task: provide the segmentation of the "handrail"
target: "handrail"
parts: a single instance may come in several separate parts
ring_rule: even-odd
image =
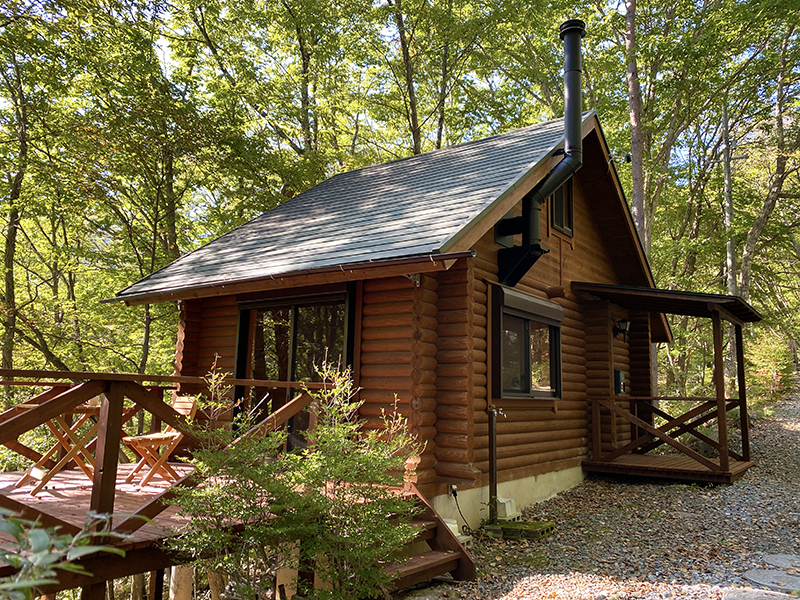
[[[174,383],[208,385],[208,381],[204,377],[182,376],[169,376],[123,373],[111,373],[56,371],[9,369],[0,369],[0,377],[20,377],[37,378],[46,377],[54,379],[68,379],[74,381],[100,380],[105,381]],[[303,387],[316,390],[325,388],[327,384],[316,382],[293,382],[265,380],[225,378],[224,385],[282,388],[294,388]],[[31,385],[34,383],[21,381],[1,381],[0,385]],[[34,382],[40,385],[62,385],[52,382]]]

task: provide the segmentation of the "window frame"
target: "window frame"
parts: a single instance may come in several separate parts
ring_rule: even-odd
[[[524,409],[555,408],[556,404],[563,396],[563,376],[561,342],[561,325],[564,320],[564,310],[557,304],[502,285],[492,285],[491,374],[491,391],[493,403],[499,407]],[[547,325],[549,329],[551,392],[545,392],[534,390],[524,393],[512,392],[503,389],[502,371],[503,367],[503,321],[504,315],[522,318],[528,323],[533,322]],[[528,363],[526,377],[530,378],[532,372]],[[529,324],[524,329],[529,332]]]
[[[292,313],[291,337],[289,352],[289,378],[295,370],[296,339],[295,324],[298,307],[344,300],[344,338],[343,342],[345,366],[354,366],[355,285],[343,284],[317,288],[303,288],[264,294],[249,294],[237,297],[238,309],[237,346],[235,364],[235,379],[246,379],[252,368],[253,341],[251,333],[254,324],[252,320],[256,310],[282,306],[291,307]],[[245,397],[245,386],[235,386],[234,397],[238,402]]]
[[[552,228],[561,233],[570,237],[574,237],[574,192],[573,179],[570,178],[550,196],[551,220],[551,224]]]

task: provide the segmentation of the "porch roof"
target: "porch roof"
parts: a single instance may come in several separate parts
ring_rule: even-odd
[[[623,308],[654,313],[683,315],[707,318],[711,318],[713,312],[719,310],[723,318],[730,321],[744,323],[761,321],[762,317],[752,306],[738,296],[639,287],[581,282],[571,282],[572,292],[581,292],[613,303]]]

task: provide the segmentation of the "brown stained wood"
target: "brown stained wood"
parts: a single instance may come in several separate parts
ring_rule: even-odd
[[[133,384],[118,382],[111,382],[102,397],[98,420],[99,424],[90,509],[98,513],[111,515],[114,511],[114,502],[118,459],[121,437],[122,415],[124,407],[125,387]]]
[[[105,383],[98,381],[78,384],[74,387],[62,392],[56,396],[22,412],[12,417],[0,425],[0,444],[4,444],[15,439],[26,432],[69,411],[79,405],[102,393],[105,389]]]
[[[737,363],[737,381],[739,401],[738,405],[740,410],[740,426],[743,460],[750,461],[750,444],[749,419],[747,401],[745,378],[745,366],[742,327],[738,324],[735,328],[736,357]]]
[[[453,434],[468,435],[472,433],[473,429],[472,424],[466,419],[457,420],[443,419],[438,419],[436,426],[438,432],[448,434]]]
[[[438,418],[443,419],[449,419],[459,421],[463,421],[469,418],[472,413],[466,405],[440,405],[435,408],[435,412]]]
[[[409,389],[399,389],[398,391],[390,390],[382,390],[372,389],[361,386],[360,397],[363,401],[369,403],[386,404],[393,403],[396,397],[397,401],[401,403],[408,403],[412,402],[414,397]]]
[[[614,413],[623,415],[627,420],[646,432],[658,438],[679,451],[712,470],[721,470],[720,465],[716,464],[665,433],[662,429],[657,429],[631,414],[618,407],[612,402],[603,398],[595,398],[594,400],[605,408],[610,410]],[[598,456],[592,460],[612,460],[608,458]]]
[[[582,466],[585,471],[594,472],[613,473],[627,475],[685,480],[697,482],[732,483],[744,474],[754,463],[747,461],[731,461],[730,470],[726,472],[706,469],[688,457],[677,455],[629,454],[618,458],[612,462],[583,461]]]
[[[157,416],[165,423],[183,433],[186,438],[199,446],[202,442],[193,434],[185,417],[176,412],[172,407],[164,402],[160,395],[153,394],[135,382],[122,382],[120,388],[124,395],[149,412]]]
[[[0,507],[11,511],[18,517],[32,521],[38,521],[42,526],[53,528],[58,527],[62,533],[67,533],[73,536],[80,532],[80,528],[59,518],[18,501],[0,494]]]
[[[394,413],[398,414],[405,418],[409,418],[413,411],[418,413],[407,403],[390,404],[364,403],[359,409],[359,415],[363,417],[380,417]]]
[[[41,393],[25,401],[26,406],[36,405],[40,404],[57,396],[65,391],[61,386],[57,385],[56,386]],[[1,413],[0,416],[0,424],[5,422],[29,409],[19,406],[13,406]],[[22,382],[14,381],[12,385],[18,385]],[[69,386],[72,384],[65,384],[64,385]]]
[[[148,520],[154,519],[169,507],[169,501],[173,499],[176,495],[176,488],[180,487],[188,489],[194,487],[201,482],[194,476],[193,472],[177,480],[171,487],[145,503],[137,510],[129,515],[113,529],[114,532],[124,534],[130,534],[138,530],[146,524]]]
[[[587,441],[587,437],[578,437],[561,441],[541,442],[533,444],[523,444],[507,447],[497,447],[498,459],[521,457],[525,457],[528,459],[542,455],[547,455],[552,452],[571,451],[586,448]],[[489,448],[476,450],[474,460],[476,464],[489,460]],[[530,460],[524,464],[530,464],[534,461]]]
[[[556,461],[585,456],[586,452],[585,447],[575,447],[577,448],[523,456],[518,456],[498,459],[498,479],[500,482],[509,480],[507,475],[504,475],[504,471],[537,465],[541,465]],[[488,460],[474,463],[475,467],[484,473],[488,473]],[[548,468],[541,472],[548,472]]]
[[[714,349],[714,377],[717,401],[717,424],[720,447],[719,452],[719,464],[721,469],[727,472],[729,468],[727,419],[724,368],[724,350],[721,323],[721,315],[720,310],[712,310],[712,322]],[[714,309],[720,308],[715,306]]]
[[[361,359],[362,366],[373,365],[403,365],[410,364],[412,355],[411,348],[406,352],[363,352]]]
[[[433,439],[437,445],[437,448],[460,448],[467,449],[469,445],[469,439],[467,435],[452,434],[444,433],[437,433]]]
[[[396,289],[373,292],[369,292],[365,291],[363,300],[365,307],[369,306],[371,310],[383,306],[394,306],[402,312],[407,312],[407,308],[410,304],[416,288],[411,285],[402,289]]]
[[[364,281],[364,288],[365,294],[375,292],[390,290],[412,289],[414,285],[409,279],[401,276],[396,276],[394,277],[369,279]]]
[[[437,448],[436,455],[436,459],[446,463],[466,464],[470,462],[470,453],[464,448],[450,448],[447,447],[443,448]],[[479,456],[476,452],[475,457]]]
[[[361,344],[361,351],[365,354],[390,352],[410,352],[413,341],[409,336],[405,338],[397,338],[382,340],[364,340]],[[433,344],[427,344],[433,347],[435,353],[436,346]]]
[[[475,480],[480,476],[481,471],[475,467],[469,461],[462,463],[450,463],[439,460],[437,455],[437,462],[435,466],[435,471],[438,476],[449,478],[469,480]]]

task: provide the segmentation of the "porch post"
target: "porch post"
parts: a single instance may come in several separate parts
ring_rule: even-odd
[[[107,383],[106,390],[103,395],[100,410],[94,478],[90,506],[91,510],[103,514],[111,514],[114,510],[114,500],[116,488],[116,477],[118,460],[124,396],[122,383],[112,381]]]
[[[743,334],[741,325],[736,324],[735,327],[738,388],[740,417],[740,425],[742,448],[742,456],[744,461],[751,461],[750,449],[749,428],[749,419],[746,394],[745,369],[743,346]]]
[[[714,349],[714,376],[717,400],[717,415],[720,469],[728,473],[730,469],[728,449],[727,419],[723,348],[721,321],[720,313],[712,308],[711,319],[712,317]]]

